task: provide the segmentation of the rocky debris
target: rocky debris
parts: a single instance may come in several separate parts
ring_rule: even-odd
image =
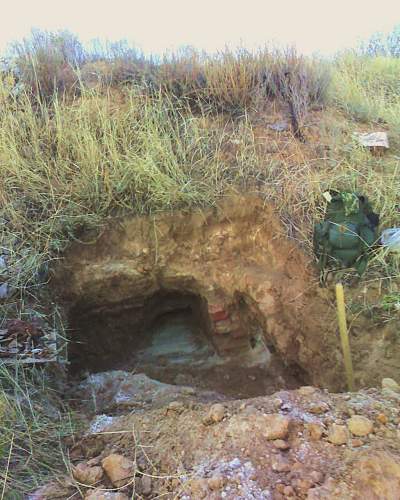
[[[350,418],[347,422],[347,426],[350,431],[353,435],[361,437],[370,434],[373,430],[373,422],[369,419],[363,416],[355,415]]]
[[[40,361],[53,360],[56,358],[57,350],[55,336],[51,334],[46,334],[39,322],[34,319],[30,322],[18,319],[6,321],[3,328],[0,331],[0,358],[10,358],[14,360],[17,358],[22,361],[33,363]]]
[[[214,423],[218,423],[222,421],[224,418],[226,414],[226,410],[224,406],[221,404],[217,403],[213,405],[212,405],[207,415],[204,417],[203,422],[206,425],[210,425]]]
[[[131,482],[135,475],[136,469],[135,465],[133,461],[128,459],[122,455],[113,453],[109,455],[102,460],[102,466],[107,475],[115,487],[121,487],[126,485]]]
[[[349,438],[348,430],[347,430],[346,426],[337,424],[333,423],[335,424],[332,424],[328,431],[328,433],[327,440],[331,443],[337,445],[342,445],[347,443]]]
[[[195,404],[184,404],[184,411],[175,411],[175,399],[166,402],[163,407],[143,408],[113,417],[106,433],[84,434],[76,443],[80,450],[75,471],[83,461],[88,468],[103,466],[105,474],[96,488],[111,489],[111,484],[126,484],[122,492],[130,497],[147,498],[161,496],[188,499],[205,498],[210,500],[247,498],[283,500],[287,496],[300,499],[325,500],[356,498],[360,490],[365,498],[397,499],[396,492],[400,491],[400,409],[396,401],[384,395],[386,390],[370,389],[349,394],[333,394],[315,389],[281,391],[275,394],[251,399],[224,401],[222,417],[215,425],[203,425],[204,415],[209,414],[213,405]],[[125,460],[128,465],[114,479],[106,463],[116,456],[116,470]],[[309,408],[325,403],[329,409],[321,413],[310,413]],[[361,423],[363,436],[360,431],[356,426]],[[135,462],[125,457],[135,456]]]
[[[384,150],[389,148],[389,144],[388,137],[386,132],[373,132],[371,133],[355,133],[356,136],[360,145],[364,147],[367,147],[371,149],[382,149]]]
[[[106,491],[105,491],[101,489],[96,489],[87,493],[87,495],[83,498],[86,500],[129,500],[129,497],[125,494],[120,492]]]
[[[86,463],[79,463],[72,469],[73,476],[77,481],[83,485],[92,486],[99,482],[103,476],[103,469],[98,466],[90,466]]]
[[[269,415],[265,415],[265,424],[264,437],[268,440],[273,440],[286,439],[288,435],[289,431],[289,427],[290,419],[286,417],[279,414],[271,414]]]

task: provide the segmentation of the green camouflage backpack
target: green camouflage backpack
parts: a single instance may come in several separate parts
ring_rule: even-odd
[[[355,193],[330,191],[326,195],[328,202],[324,221],[314,225],[314,251],[319,260],[321,270],[333,263],[338,264],[342,267],[354,267],[361,277],[366,268],[369,256],[369,251],[377,239],[377,229],[379,222],[379,216],[373,212],[370,203],[366,197]]]

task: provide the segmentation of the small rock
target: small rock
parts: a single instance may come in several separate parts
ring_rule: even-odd
[[[288,485],[284,487],[282,491],[283,494],[288,497],[292,497],[295,496],[295,491],[293,487],[289,485]]]
[[[280,439],[276,440],[273,443],[276,448],[280,450],[288,450],[290,447],[289,443],[287,441]]]
[[[105,491],[100,489],[94,489],[96,490],[92,490],[83,498],[86,500],[129,500],[128,496],[122,493],[118,492]]]
[[[352,439],[351,443],[354,448],[358,447],[363,446],[364,443],[363,442],[361,439]]]
[[[298,389],[299,394],[300,394],[303,396],[309,396],[314,395],[317,390],[315,387],[311,386],[303,386]]]
[[[291,469],[291,467],[289,463],[285,461],[281,460],[272,463],[272,469],[276,472],[289,472]]]
[[[8,297],[9,292],[8,285],[7,283],[4,283],[0,285],[0,299],[4,299]]]
[[[0,255],[0,273],[6,269],[7,269],[7,266],[5,258],[3,255]]]
[[[295,488],[300,495],[306,495],[309,489],[313,486],[313,482],[307,479],[299,479],[294,482]]]
[[[167,408],[167,412],[175,412],[179,414],[181,414],[184,410],[185,408],[182,402],[175,401],[171,401],[173,402],[170,402]]]
[[[215,423],[221,422],[225,416],[226,412],[225,407],[221,404],[219,403],[215,403],[217,404],[212,405],[207,415],[206,416],[203,420],[204,425],[209,425]]]
[[[62,484],[58,481],[53,481],[41,487],[28,495],[26,496],[27,500],[48,500],[53,499],[72,498],[76,489],[75,487],[71,488],[71,486],[67,484]]]
[[[224,484],[224,480],[222,476],[216,475],[208,479],[208,487],[212,490],[214,491],[223,488]]]
[[[306,424],[306,429],[310,438],[310,440],[315,441],[316,441],[320,440],[323,434],[324,427],[321,424],[317,423],[308,423],[310,424]]]
[[[134,462],[121,455],[115,453],[108,456],[102,460],[102,466],[104,470],[114,486],[119,487],[125,486],[127,484],[131,481],[135,474],[135,466]]]
[[[146,475],[145,475],[140,478],[140,488],[142,495],[147,496],[149,496],[151,494],[152,490],[152,480],[150,476]]]
[[[333,424],[332,425],[329,430],[327,440],[333,444],[338,445],[346,444],[348,440],[348,436],[349,438],[347,427],[343,425]]]
[[[383,379],[382,380],[382,389],[388,389],[394,392],[400,392],[400,385],[393,379],[389,378],[385,378]]]
[[[379,413],[376,418],[378,422],[379,422],[384,425],[388,423],[388,417],[383,413]]]
[[[289,126],[288,122],[284,121],[279,121],[272,124],[269,124],[268,127],[269,128],[273,130],[278,132],[282,132],[288,130]]]
[[[209,492],[207,480],[203,478],[197,478],[199,479],[194,479],[192,480],[190,485],[191,487],[191,491],[193,495],[193,498],[205,498],[207,497]]]
[[[315,484],[320,484],[322,483],[324,479],[324,475],[322,472],[314,470],[310,474],[310,478],[313,482]]]
[[[266,414],[265,417],[265,421],[266,429],[264,433],[264,437],[268,440],[272,440],[283,439],[287,438],[289,433],[289,429],[290,419],[286,417],[279,414]]]
[[[103,469],[98,466],[90,466],[86,463],[80,463],[73,468],[73,477],[80,483],[84,485],[91,486],[95,484],[101,480],[103,476]]]
[[[373,431],[373,425],[372,421],[365,417],[359,415],[355,415],[350,418],[347,422],[348,428],[353,435],[358,436],[365,436],[369,434]]]
[[[308,410],[310,413],[315,414],[319,414],[326,413],[330,409],[328,404],[324,402],[320,402],[318,403],[317,403],[309,405]]]

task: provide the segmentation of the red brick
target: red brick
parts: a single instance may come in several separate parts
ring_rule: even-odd
[[[212,320],[215,322],[224,321],[222,320],[227,320],[229,317],[228,313],[224,310],[218,310],[218,311],[211,313]]]

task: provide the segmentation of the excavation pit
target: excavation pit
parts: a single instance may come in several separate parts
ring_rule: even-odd
[[[93,235],[88,235],[89,244],[77,243],[71,246],[55,273],[55,283],[66,314],[69,327],[69,357],[71,375],[119,369],[145,373],[151,377],[164,382],[190,385],[241,397],[269,394],[275,390],[311,384],[338,390],[343,386],[343,378],[338,375],[334,312],[320,295],[317,278],[309,260],[294,243],[287,239],[273,210],[257,198],[232,198],[214,210],[115,220],[93,244]]]
[[[241,338],[235,339],[221,332],[215,339],[215,328],[226,328],[228,323],[228,313],[224,311],[209,313],[209,306],[206,300],[198,295],[188,292],[160,291],[136,304],[123,303],[107,308],[86,311],[76,306],[70,313],[70,339],[69,348],[70,372],[71,376],[114,370],[124,370],[129,372],[144,373],[153,379],[172,384],[187,385],[236,397],[247,397],[268,394],[280,389],[295,388],[304,383],[304,376],[299,369],[287,368],[277,354],[270,351],[263,340],[257,320],[250,320],[247,332],[242,325]],[[229,314],[238,317],[239,310]],[[243,309],[243,302],[239,301],[239,308]]]

